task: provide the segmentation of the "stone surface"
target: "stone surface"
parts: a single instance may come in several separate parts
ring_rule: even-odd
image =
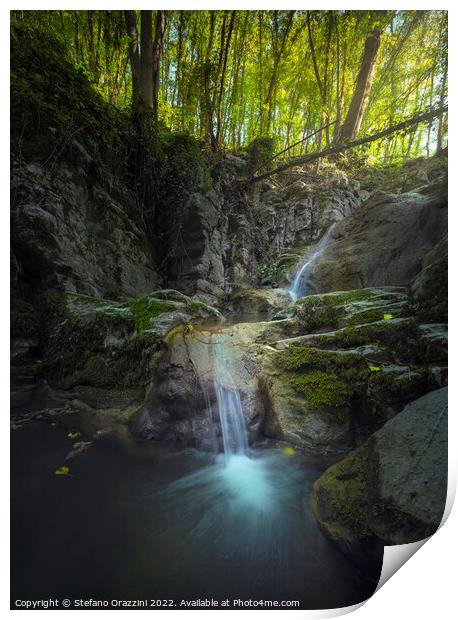
[[[312,504],[317,519],[324,532],[346,553],[359,562],[364,562],[364,555],[377,544],[390,545],[411,543],[432,535],[439,526],[445,506],[447,487],[447,387],[431,392],[407,405],[402,412],[388,422],[357,450],[329,469],[315,483],[312,490]]]
[[[343,172],[330,168],[317,177],[312,175],[302,174],[300,180],[284,185],[266,183],[259,188],[255,186],[250,195],[242,197],[234,209],[229,211],[227,236],[230,246],[226,254],[227,274],[229,284],[256,283],[260,284],[263,279],[280,284],[293,272],[309,246],[319,240],[332,223],[339,221],[351,214],[362,202],[366,195],[357,182],[349,180]],[[231,203],[234,196],[229,196],[226,200]]]
[[[95,175],[90,157],[86,154],[85,158],[75,157],[55,162],[53,167],[36,164],[28,164],[19,176],[13,176],[14,199],[12,205],[12,252],[20,263],[21,277],[29,281],[40,280],[42,286],[53,287],[70,292],[86,294],[109,298],[132,297],[154,290],[159,282],[151,249],[140,224],[135,222],[135,207],[132,197],[109,188],[106,183]]]
[[[203,301],[214,305],[220,303],[223,299],[225,291],[225,276],[223,263],[226,223],[221,197],[213,189],[204,194],[196,192],[190,196],[184,207],[183,214],[176,235],[177,239],[173,255],[168,263],[168,280],[171,286],[180,290],[189,295],[195,295]]]
[[[418,325],[414,316],[409,316],[406,290],[399,287],[385,287],[310,296],[292,304],[289,319],[210,327],[195,327],[191,333],[178,329],[171,332],[154,378],[155,387],[132,428],[141,437],[207,447],[220,439],[211,435],[218,423],[213,382],[215,378],[215,352],[217,347],[230,365],[232,378],[240,394],[251,441],[263,436],[285,440],[316,454],[344,454],[356,446],[411,401],[446,382],[446,358],[440,345],[430,343],[439,337],[443,345],[444,332],[437,326]]]
[[[425,257],[440,241],[447,230],[447,190],[446,181],[440,177],[435,183],[404,194],[391,194],[381,191],[376,192],[368,201],[336,227],[339,237],[335,242],[329,245],[316,262],[311,273],[311,286],[313,291],[320,292],[371,286],[399,285],[404,287],[425,267]]]

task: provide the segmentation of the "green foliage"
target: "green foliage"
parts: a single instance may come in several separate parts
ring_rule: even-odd
[[[256,11],[167,11],[167,25],[162,53],[161,77],[158,98],[160,121],[174,132],[187,132],[199,140],[216,141],[239,152],[247,145],[251,165],[256,166],[273,152],[272,135],[276,138],[276,149],[291,147],[284,157],[296,156],[330,145],[338,128],[334,126],[303,140],[331,119],[345,118],[359,71],[366,38],[376,25],[380,28],[382,42],[367,109],[364,115],[360,133],[367,134],[447,100],[447,11],[309,11],[311,39],[307,30],[307,14],[304,10]],[[12,11],[13,31],[28,29],[43,33],[35,46],[54,50],[56,59],[65,57],[105,100],[123,110],[128,109],[132,98],[132,71],[128,61],[128,45],[123,10],[80,10]],[[368,161],[382,161],[397,166],[404,158],[430,154],[444,143],[448,121],[443,117],[439,141],[437,120],[358,149],[356,154]],[[42,71],[37,61],[38,70],[30,75],[32,89]],[[72,106],[61,107],[68,118],[60,120],[70,123]],[[50,86],[55,76],[42,75],[44,82]],[[316,57],[316,65],[311,61],[312,47]],[[29,93],[29,100],[44,104]],[[138,30],[141,21],[137,11]],[[26,84],[18,87],[25,92]]]
[[[129,121],[110,106],[95,92],[84,73],[76,69],[70,62],[65,48],[55,37],[32,22],[27,21],[11,28],[11,139],[12,153],[30,160],[46,161],[59,155],[72,147],[72,139],[83,143],[93,157],[118,167],[118,173],[124,169],[123,160],[128,157],[126,143]]]

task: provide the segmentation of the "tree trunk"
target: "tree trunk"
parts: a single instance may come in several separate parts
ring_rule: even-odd
[[[212,70],[211,63],[211,56],[213,44],[213,39],[215,28],[216,19],[215,18],[215,12],[210,11],[210,26],[208,42],[206,52],[205,62],[203,68],[204,101],[202,105],[203,125],[205,129],[206,141],[211,144],[214,149],[216,149],[216,142],[213,130],[213,102],[211,94],[211,74]]]
[[[158,101],[160,78],[160,67],[163,49],[163,45],[165,29],[165,11],[159,9],[156,13],[156,28],[155,32],[154,45],[152,49],[152,101],[153,117],[154,121],[157,121],[158,115]]]
[[[132,79],[132,100],[134,105],[137,104],[140,96],[140,57],[138,35],[136,16],[134,10],[124,10],[127,34],[129,38],[129,58],[131,67]]]
[[[146,109],[150,109],[153,104],[153,53],[152,30],[152,10],[141,10],[141,41],[140,70],[140,101]]]
[[[340,141],[345,140],[353,140],[358,134],[367,104],[374,77],[379,48],[380,48],[380,32],[377,26],[367,38],[355,89],[346,118],[338,138]]]
[[[438,121],[437,140],[437,154],[442,150],[443,128],[443,114],[441,114]],[[442,78],[441,88],[440,95],[440,104],[441,108],[444,105],[446,89],[447,77],[447,66],[445,66],[444,72]]]
[[[231,38],[234,26],[236,11],[232,11],[230,20],[229,25],[228,32],[224,49],[219,92],[217,107],[217,120],[216,139],[216,143],[219,144],[220,143],[222,122],[221,109],[224,93],[225,78],[226,74],[227,62],[230,46]]]

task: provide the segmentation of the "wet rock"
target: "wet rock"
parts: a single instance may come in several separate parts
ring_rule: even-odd
[[[445,506],[447,486],[447,388],[431,392],[407,405],[404,410],[388,422],[357,450],[329,469],[315,483],[312,490],[312,505],[316,517],[325,534],[347,554],[359,563],[367,562],[366,554],[378,544],[387,545],[411,543],[432,535],[439,526]]]
[[[400,194],[377,192],[341,224],[342,237],[330,245],[317,259],[310,276],[312,289],[316,292],[343,289],[354,289],[360,287],[394,285],[406,286],[424,268],[427,255],[440,241],[447,230],[447,186],[444,178],[440,178],[426,188],[417,191]]]

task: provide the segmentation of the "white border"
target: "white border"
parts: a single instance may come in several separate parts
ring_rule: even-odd
[[[457,527],[458,519],[456,508],[446,523],[400,572],[363,605],[340,610],[340,615],[358,609],[356,617],[361,619],[384,620],[388,617],[403,618],[434,618],[438,620],[451,617],[456,609],[455,578]],[[5,490],[9,488],[9,422],[8,418],[9,388],[9,341],[8,334],[9,314],[8,294],[9,278],[9,98],[9,9],[103,9],[126,9],[130,4],[126,2],[91,2],[89,7],[86,3],[68,1],[44,3],[25,1],[19,7],[11,6],[1,12],[1,62],[3,91],[0,100],[0,111],[2,144],[3,198],[0,213],[1,256],[0,267],[4,293],[1,307],[1,384],[4,401],[1,461],[1,474]],[[192,10],[205,9],[318,9],[408,9],[412,10],[433,9],[449,10],[449,74],[453,76],[456,69],[457,10],[450,0],[439,2],[405,1],[399,6],[392,2],[323,2],[310,4],[304,2],[240,1],[224,2],[213,0],[208,2],[166,1],[149,3],[139,2],[134,5],[136,9],[145,8],[184,9]],[[456,324],[452,321],[450,328],[451,352],[449,438],[449,503],[455,493],[456,485],[458,449],[456,435],[457,426],[455,409],[456,401],[454,386],[456,350]],[[1,609],[9,611],[9,504],[5,500],[1,514],[1,533],[4,538],[1,571]],[[452,185],[450,204],[450,250],[449,255],[450,273],[455,274],[458,266],[456,235],[458,214],[457,191]],[[452,112],[449,119],[450,171],[457,170],[455,153],[456,133],[455,116]],[[223,617],[230,618],[246,613],[251,618],[263,619],[273,614],[279,619],[278,611],[226,611]],[[290,611],[289,614],[309,618],[332,617],[339,614],[339,610],[317,611]],[[457,290],[450,281],[450,316],[457,317]],[[452,76],[449,88],[449,104],[453,107],[455,100],[456,83]],[[203,610],[187,611],[189,618],[201,618]],[[154,616],[175,617],[178,611],[159,612]],[[85,619],[98,610],[83,612],[73,610],[73,614],[84,614]],[[222,613],[206,611],[204,615],[211,618]],[[51,617],[60,618],[59,611],[53,611]],[[15,611],[15,618],[27,612]],[[48,611],[38,611],[42,618]],[[400,548],[392,548],[390,552],[396,553]],[[119,612],[105,611],[105,615]],[[131,614],[139,612],[125,611]]]

